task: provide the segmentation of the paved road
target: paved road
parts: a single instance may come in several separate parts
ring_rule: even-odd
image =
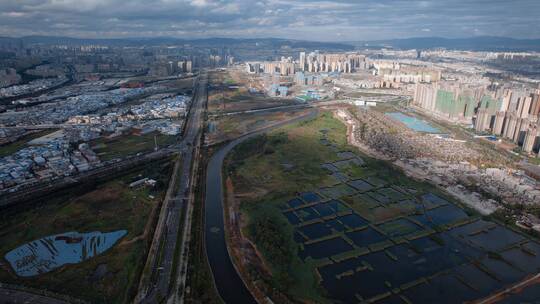
[[[67,304],[67,302],[57,299],[21,291],[0,288],[0,304],[13,304],[26,303],[53,304]]]
[[[176,192],[168,207],[164,229],[162,232],[162,239],[164,251],[161,259],[156,259],[156,265],[153,266],[153,271],[158,273],[157,280],[141,303],[154,303],[168,296],[174,259],[178,252],[176,252],[179,229],[181,222],[181,215],[189,193],[191,169],[194,158],[195,147],[199,145],[203,119],[204,109],[203,105],[206,99],[207,93],[207,74],[203,71],[199,78],[191,110],[186,124],[186,128],[183,139],[178,148],[181,152],[181,171],[179,175],[179,187]]]
[[[173,263],[181,218],[181,211],[184,206],[185,197],[189,190],[190,184],[190,174],[194,155],[195,147],[200,145],[200,135],[201,135],[204,110],[203,105],[206,99],[207,93],[207,73],[201,73],[199,80],[195,97],[186,123],[186,127],[182,141],[176,146],[155,152],[153,154],[166,154],[171,153],[172,148],[181,153],[181,171],[179,177],[179,187],[174,193],[174,198],[170,200],[170,204],[166,213],[166,223],[162,232],[162,242],[164,242],[163,258],[159,261],[156,258],[156,265],[153,265],[152,270],[158,273],[157,280],[141,303],[157,303],[159,299],[165,299],[168,294],[173,267]],[[0,304],[9,303],[29,303],[62,304],[66,302],[57,299],[25,292],[0,288]]]

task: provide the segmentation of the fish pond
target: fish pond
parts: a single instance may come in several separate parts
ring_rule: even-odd
[[[403,173],[359,153],[346,150],[321,131],[315,140],[327,158],[309,168],[310,172],[322,172],[328,177],[319,179],[325,181],[311,189],[299,188],[297,192],[272,199],[271,208],[290,230],[290,241],[295,247],[295,257],[304,268],[289,270],[295,272],[310,267],[314,280],[324,291],[314,302],[344,303],[462,303],[481,299],[515,284],[540,271],[540,244],[535,240],[499,223],[486,220],[464,208],[450,197],[432,186],[406,177]],[[540,298],[539,288],[529,288],[522,298],[530,299],[532,293]],[[295,296],[299,291],[291,290],[289,295]],[[435,131],[423,126],[422,131]],[[279,152],[279,144],[272,147]]]

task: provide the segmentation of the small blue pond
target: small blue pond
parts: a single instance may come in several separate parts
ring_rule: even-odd
[[[322,199],[318,194],[311,192],[304,192],[306,193],[301,193],[300,196],[305,202],[309,203],[313,203],[321,201]]]
[[[429,133],[441,133],[441,131],[435,127],[434,127],[427,122],[426,121],[397,112],[390,113],[384,114],[405,124],[409,128],[415,131]]]
[[[295,198],[289,201],[288,202],[289,207],[292,208],[297,208],[303,205],[304,203],[303,201],[297,198]]]
[[[66,264],[76,264],[82,262],[100,254],[108,250],[120,239],[127,234],[127,230],[120,230],[108,233],[94,232],[85,233],[71,232],[49,236],[30,242],[15,249],[7,253],[5,257],[18,276],[29,277],[49,272]]]

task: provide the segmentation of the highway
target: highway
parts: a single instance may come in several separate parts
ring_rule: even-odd
[[[190,212],[183,213],[182,210],[190,210],[188,202],[190,193],[192,170],[192,166],[198,156],[197,153],[202,133],[203,125],[203,117],[205,110],[204,104],[207,98],[207,73],[201,72],[196,87],[192,105],[186,124],[186,128],[184,132],[184,136],[178,147],[181,156],[180,172],[177,172],[178,176],[178,183],[173,184],[179,187],[172,192],[172,196],[162,208],[166,208],[166,211],[162,213],[163,218],[159,220],[164,224],[155,228],[162,230],[157,232],[161,243],[159,247],[162,248],[163,252],[154,252],[161,258],[148,257],[154,261],[152,268],[154,280],[145,295],[135,300],[141,303],[157,303],[168,297],[171,284],[173,269],[173,263],[183,246],[177,246],[178,237],[181,229],[179,229],[182,223],[182,215]]]
[[[163,242],[163,251],[157,254],[161,254],[161,258],[152,259],[153,263],[151,270],[154,280],[145,291],[140,292],[135,302],[140,303],[159,303],[168,297],[173,269],[173,262],[178,251],[177,244],[179,229],[182,222],[182,209],[186,207],[187,196],[190,194],[192,165],[196,160],[198,149],[200,145],[203,126],[203,116],[205,112],[205,103],[207,99],[207,74],[202,72],[197,82],[195,94],[181,142],[177,145],[141,156],[137,156],[132,159],[94,170],[85,174],[93,176],[108,174],[111,168],[124,169],[128,166],[133,166],[137,162],[147,162],[168,156],[175,152],[180,153],[180,162],[177,174],[179,182],[170,184],[179,188],[169,192],[172,196],[162,208],[166,208],[163,219],[164,225],[160,226],[161,230],[156,232],[159,237],[158,243]],[[22,291],[0,287],[0,304],[5,303],[49,303],[54,304],[67,302],[57,299]],[[77,179],[71,178],[75,184],[79,178],[83,180],[83,176],[77,176]],[[52,184],[44,184],[43,188],[50,188]]]

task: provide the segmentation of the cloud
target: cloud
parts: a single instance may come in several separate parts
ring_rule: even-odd
[[[15,18],[22,17],[26,16],[28,14],[21,12],[4,12],[0,14],[4,17],[11,17]]]
[[[104,37],[179,36],[187,38],[223,37],[277,37],[329,41],[346,41],[397,38],[421,36],[466,37],[480,35],[506,36],[524,38],[537,38],[540,34],[540,24],[537,20],[540,9],[540,0],[431,0],[232,0],[17,0],[0,0],[0,35],[16,36],[33,35],[63,35],[79,37]]]

